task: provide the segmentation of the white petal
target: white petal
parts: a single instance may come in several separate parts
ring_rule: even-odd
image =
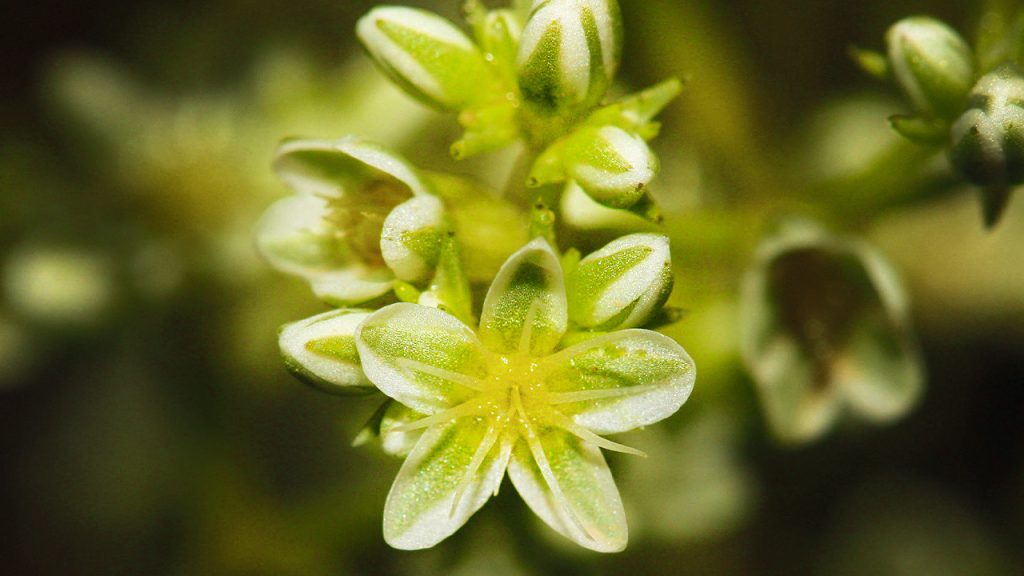
[[[328,391],[335,392],[358,391],[374,388],[361,369],[354,339],[355,328],[371,313],[357,310],[333,310],[301,321],[285,325],[279,335],[279,346],[287,367],[301,377]]]
[[[384,222],[380,243],[383,259],[399,279],[411,282],[419,282],[428,278],[436,261],[442,238],[445,214],[443,204],[438,198],[428,195],[415,197],[399,205],[390,212]]]

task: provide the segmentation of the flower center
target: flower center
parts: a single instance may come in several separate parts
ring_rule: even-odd
[[[396,206],[409,198],[411,193],[395,182],[386,180],[375,180],[366,184],[358,193],[341,195],[330,200],[330,213],[326,218],[338,231],[347,248],[358,258],[366,264],[380,266],[384,265],[380,245],[380,240],[384,222],[388,215]]]
[[[481,399],[487,406],[486,410],[494,421],[507,425],[512,424],[525,424],[523,418],[528,418],[532,421],[539,415],[548,410],[545,386],[538,364],[532,357],[520,355],[496,355],[490,359],[488,375],[482,382]]]

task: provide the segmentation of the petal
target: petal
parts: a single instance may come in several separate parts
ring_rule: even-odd
[[[328,392],[341,393],[364,392],[372,390],[373,386],[363,373],[355,343],[354,335],[356,328],[371,313],[358,310],[334,310],[283,326],[279,335],[279,348],[287,368],[300,378]]]
[[[567,278],[567,287],[570,318],[579,325],[604,331],[641,326],[660,311],[671,291],[673,282],[669,241],[666,236],[658,234],[632,234],[613,241],[580,261]]]
[[[687,352],[671,338],[649,330],[631,329],[600,336],[570,347],[544,360],[540,366],[551,403],[582,426],[598,434],[610,434],[622,432],[659,421],[675,413],[691,394],[697,369]]]
[[[369,182],[383,178],[397,181],[415,195],[426,194],[427,190],[414,167],[402,157],[377,144],[353,137],[333,141],[312,139],[290,140],[283,143],[278,149],[273,166],[278,177],[298,193],[331,197],[337,197],[343,193],[353,193]]]
[[[387,453],[397,456],[405,456],[409,454],[424,433],[423,429],[407,430],[402,427],[423,419],[427,416],[394,401],[389,401],[390,403],[383,414],[379,429],[382,449]]]
[[[383,269],[366,268],[358,265],[352,265],[347,268],[320,274],[310,279],[311,285],[315,294],[324,301],[336,306],[350,306],[360,304],[382,296],[391,290],[395,281],[390,271]]]
[[[600,552],[616,552],[625,548],[628,536],[625,514],[618,491],[600,449],[568,433],[555,428],[538,429],[531,437],[521,439],[515,446],[508,469],[513,485],[533,511],[553,529],[582,546]]]
[[[396,548],[410,550],[431,547],[455,532],[486,502],[499,486],[505,470],[508,450],[502,448],[499,430],[491,420],[474,416],[465,416],[431,427],[426,431],[404,463],[392,487],[385,504],[383,532],[387,543]]]
[[[482,312],[479,332],[484,343],[494,351],[542,356],[554,349],[567,329],[568,317],[563,275],[560,262],[549,244],[543,238],[537,238],[511,256],[499,271],[486,296]]]
[[[258,250],[270,265],[281,272],[307,278],[311,278],[323,273],[348,265],[347,249],[343,242],[326,220],[328,213],[328,204],[324,199],[313,196],[292,196],[277,201],[266,210],[257,226],[256,241]]]
[[[434,414],[463,402],[479,390],[480,380],[486,376],[485,352],[471,329],[452,316],[435,308],[407,303],[397,303],[381,309],[366,319],[356,332],[356,342],[366,375],[382,392],[410,408],[426,414]]]
[[[380,240],[380,246],[383,259],[399,279],[410,282],[419,282],[427,279],[437,259],[444,233],[443,229],[445,215],[443,203],[434,196],[424,195],[414,197],[394,208],[388,215],[384,222]]]

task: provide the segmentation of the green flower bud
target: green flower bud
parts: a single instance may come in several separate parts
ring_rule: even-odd
[[[380,7],[371,11],[357,23],[357,35],[373,59],[383,71],[412,96],[431,106],[448,110],[458,110],[489,95],[492,84],[491,74],[483,55],[475,44],[460,30],[447,20],[427,11],[404,7]]]
[[[435,196],[424,195],[414,197],[394,208],[384,221],[380,238],[380,248],[383,260],[399,279],[410,282],[424,281],[429,277],[436,262],[444,235],[445,221],[445,210],[442,201]]]
[[[601,100],[612,81],[621,57],[622,25],[619,8],[616,0],[545,0],[536,3],[522,32],[518,55],[518,82],[524,101],[540,112],[552,115],[596,104]]]
[[[538,185],[565,179],[573,180],[590,196],[599,203],[614,208],[630,208],[643,198],[647,185],[654,177],[658,168],[657,159],[643,138],[614,126],[583,128],[539,159],[531,176],[531,184]],[[555,165],[552,157],[557,155],[561,165]]]
[[[952,120],[962,111],[974,78],[974,65],[972,53],[965,41],[951,28],[942,22],[929,17],[918,16],[904,19],[892,26],[887,33],[888,57],[894,77],[917,111],[924,115]]]
[[[953,125],[951,131],[951,161],[968,180],[984,186],[1011,186],[1024,182],[1024,79],[1019,70],[1011,66],[1005,66],[982,77],[971,92],[969,108]]]
[[[903,416],[917,402],[923,383],[922,368],[909,317],[907,299],[901,283],[891,266],[876,249],[858,240],[833,236],[810,223],[793,223],[761,244],[755,261],[744,280],[741,304],[743,357],[755,381],[768,423],[779,438],[790,441],[808,441],[826,432],[846,409],[879,424]]]
[[[581,260],[567,277],[567,288],[570,319],[582,327],[606,331],[642,326],[659,312],[671,293],[673,281],[669,240],[665,235],[637,233],[619,238]]]
[[[334,310],[283,326],[279,334],[279,348],[285,364],[289,371],[304,381],[327,392],[344,394],[365,393],[375,389],[363,373],[354,339],[355,328],[371,313],[360,310],[341,309]]]

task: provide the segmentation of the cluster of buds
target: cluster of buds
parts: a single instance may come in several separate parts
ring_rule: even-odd
[[[855,56],[863,68],[874,75],[895,81],[907,98],[915,114],[892,116],[893,129],[910,140],[923,145],[947,149],[952,166],[963,178],[981,188],[986,223],[991,226],[998,220],[1005,208],[1012,188],[1024,183],[1024,79],[1018,61],[991,62],[975,52],[954,29],[934,18],[919,16],[898,21],[886,34],[887,51],[885,55],[864,51],[855,51]]]
[[[651,233],[627,234],[586,255],[558,244],[549,198],[554,184],[585,195],[606,206],[650,216],[654,209],[646,190],[659,164],[647,144],[659,129],[653,118],[680,90],[673,80],[611,104],[601,105],[619,63],[622,39],[621,18],[615,0],[546,0],[492,11],[470,1],[468,13],[472,37],[447,20],[416,8],[375,8],[358,23],[357,34],[378,66],[410,95],[437,109],[457,112],[466,135],[452,147],[457,157],[469,155],[523,139],[530,150],[532,166],[522,186],[544,188],[533,207],[503,200],[463,178],[420,170],[397,154],[360,139],[285,141],[274,160],[275,173],[295,193],[270,207],[258,229],[257,246],[272,267],[307,280],[315,294],[335,309],[281,327],[278,344],[286,367],[299,378],[330,394],[382,394],[382,403],[355,442],[379,441],[383,451],[406,458],[384,507],[384,538],[399,549],[432,547],[458,529],[496,491],[506,473],[531,509],[556,531],[586,548],[606,552],[622,550],[628,538],[623,505],[601,450],[640,453],[603,436],[646,426],[672,415],[688,398],[695,379],[694,362],[677,342],[650,329],[670,315],[663,310],[674,285],[668,236]],[[487,292],[479,306],[473,295]]]
[[[464,158],[523,140],[536,161],[526,183],[530,188],[556,184],[583,191],[600,204],[616,209],[631,209],[647,217],[652,214],[647,186],[657,171],[658,161],[646,142],[657,134],[657,125],[652,119],[680,90],[678,81],[669,81],[650,90],[607,105],[603,102],[620,62],[622,46],[621,15],[616,0],[538,0],[529,8],[488,10],[477,2],[468,2],[467,11],[472,38],[453,23],[427,11],[403,7],[377,7],[358,22],[357,35],[380,69],[411,96],[437,109],[456,112],[465,133],[450,149],[456,158]]]

